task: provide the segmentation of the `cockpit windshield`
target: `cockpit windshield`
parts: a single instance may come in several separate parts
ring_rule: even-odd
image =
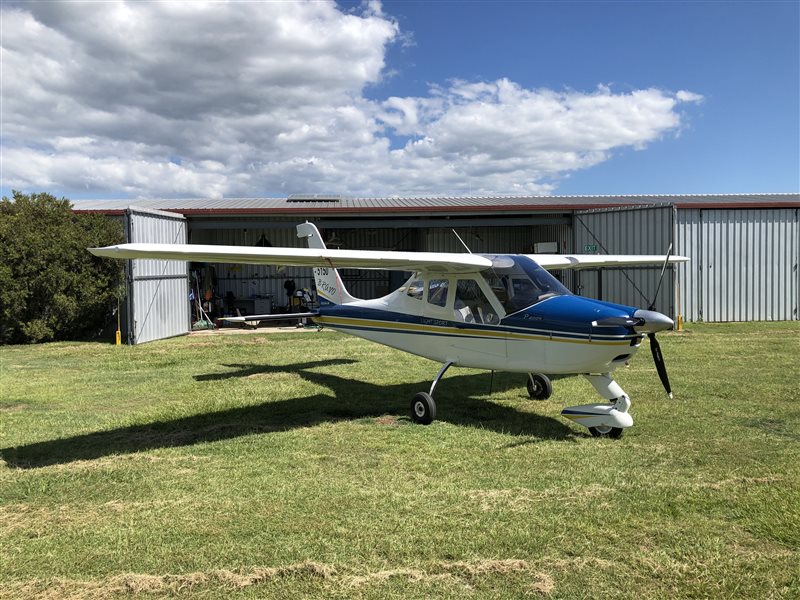
[[[504,307],[507,314],[511,314],[554,296],[572,294],[559,281],[533,260],[523,255],[483,255],[493,261],[493,268],[481,272],[491,288]]]

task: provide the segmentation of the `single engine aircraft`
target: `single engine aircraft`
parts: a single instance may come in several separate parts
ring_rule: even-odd
[[[435,390],[446,371],[453,366],[528,374],[527,389],[531,398],[546,399],[553,393],[549,374],[582,374],[606,402],[564,408],[561,415],[588,428],[593,436],[618,438],[632,423],[630,398],[612,377],[613,370],[629,361],[638,350],[644,335],[648,335],[659,376],[668,394],[672,397],[669,381],[655,333],[673,327],[672,319],[652,309],[641,309],[575,296],[547,271],[555,269],[663,264],[662,277],[667,264],[688,261],[680,256],[590,255],[533,254],[523,255],[345,250],[327,248],[316,226],[307,222],[297,226],[298,237],[307,239],[308,248],[133,243],[90,249],[93,255],[121,259],[155,259],[312,267],[320,308],[310,313],[292,315],[312,317],[315,323],[434,360],[442,365],[429,390],[416,393],[411,402],[411,420],[429,425],[436,417]],[[348,294],[337,268],[378,269],[414,272],[403,286],[380,299],[360,300]],[[252,315],[229,319],[235,321],[261,320],[266,315]]]

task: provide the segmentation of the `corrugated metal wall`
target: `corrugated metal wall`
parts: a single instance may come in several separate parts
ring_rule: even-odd
[[[800,308],[800,209],[679,209],[677,216],[677,239],[680,252],[692,258],[692,262],[679,268],[681,286],[679,298],[682,312],[687,320],[701,321],[798,320]]]
[[[311,269],[290,267],[284,268],[256,265],[237,265],[220,263],[214,265],[218,282],[217,293],[224,297],[229,290],[238,298],[272,297],[274,306],[285,306],[287,301],[284,285],[289,278],[294,281],[298,289],[306,288],[311,289],[313,280]],[[381,228],[347,229],[322,229],[321,233],[328,246],[352,249],[385,250],[416,250],[418,245],[418,229],[397,229]],[[255,246],[262,235],[275,247],[305,247],[305,241],[297,238],[293,220],[291,228],[259,228],[255,221],[252,228],[242,229],[197,230],[192,232],[192,243]],[[394,282],[398,288],[403,280],[402,274],[398,277],[387,271],[343,269],[340,273],[350,294],[367,299],[387,294]]]
[[[341,247],[348,249],[414,251],[419,249],[420,230],[407,228],[382,228],[344,229],[322,229],[323,237],[331,248],[331,238],[341,243]],[[340,273],[347,289],[354,297],[367,299],[384,296],[401,285],[410,274],[380,270],[342,269]]]
[[[674,241],[674,228],[675,208],[671,205],[643,208],[611,209],[579,212],[574,215],[574,253],[593,253],[594,246],[598,254],[638,254],[665,255],[670,243]],[[575,291],[581,295],[631,306],[646,308],[652,300],[657,288],[662,265],[650,267],[588,269],[575,272]],[[674,286],[675,282],[674,268],[669,267],[665,275],[656,305],[656,310],[674,318],[676,313]],[[673,253],[679,254],[674,246]]]
[[[675,318],[679,310],[686,320],[726,321],[733,320],[798,320],[800,233],[797,209],[676,209],[671,204],[653,207],[576,212],[572,224],[509,226],[491,226],[491,216],[480,227],[455,227],[458,233],[474,253],[530,253],[536,242],[557,242],[561,251],[584,253],[584,246],[597,246],[598,253],[619,254],[663,254],[674,240],[673,253],[690,257],[691,263],[668,269],[655,309]],[[461,252],[465,250],[449,228],[440,226],[429,228],[364,227],[323,228],[324,240],[340,243],[343,248]],[[569,288],[583,295],[633,306],[647,307],[658,284],[660,265],[654,267],[555,272]],[[230,290],[239,298],[272,297],[276,306],[286,304],[283,283],[294,278],[298,288],[313,286],[309,269],[216,265],[220,295]],[[192,243],[254,245],[263,234],[274,246],[304,247],[293,229],[298,219],[269,218],[270,227],[263,228],[264,219],[236,219],[236,228],[192,229]],[[404,275],[382,271],[345,270],[342,274],[352,294],[364,298],[377,297],[398,286]]]
[[[138,259],[129,261],[127,266],[128,284],[128,305],[127,309],[128,343],[137,344],[188,333],[190,322],[188,295],[188,276],[186,263],[178,261]],[[187,243],[186,221],[181,215],[144,209],[130,208],[126,210],[125,221],[128,242],[163,243]]]

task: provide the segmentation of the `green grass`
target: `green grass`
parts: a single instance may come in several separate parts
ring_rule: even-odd
[[[580,377],[558,378],[548,402],[527,400],[523,375],[496,374],[491,396],[487,372],[451,369],[437,389],[438,421],[428,427],[413,425],[407,417],[412,394],[428,388],[438,364],[334,332],[177,338],[136,347],[73,343],[0,348],[0,597],[92,598],[190,596],[200,598],[364,598],[799,597],[800,585],[800,323],[757,323],[689,326],[686,332],[660,335],[676,396],[671,402],[663,393],[646,347],[616,378],[633,399],[634,426],[618,441],[591,438],[585,429],[557,416],[563,406],[597,401],[592,387]]]

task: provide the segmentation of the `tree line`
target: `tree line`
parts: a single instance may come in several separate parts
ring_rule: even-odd
[[[118,301],[125,294],[123,262],[95,257],[86,248],[122,243],[124,234],[121,222],[100,214],[74,213],[70,201],[64,198],[59,199],[47,193],[27,194],[13,191],[11,199],[4,196],[0,202],[0,344],[16,344],[92,338],[112,322]]]

